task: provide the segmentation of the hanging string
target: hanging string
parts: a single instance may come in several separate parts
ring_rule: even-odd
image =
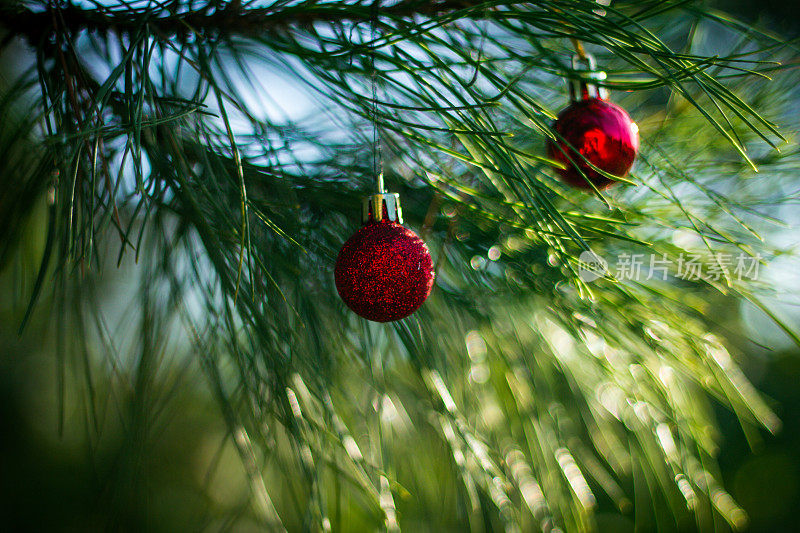
[[[379,195],[385,192],[383,173],[383,167],[381,147],[378,128],[377,85],[377,70],[375,62],[375,45],[377,37],[377,29],[379,10],[379,4],[380,0],[374,0],[371,6],[371,45],[370,49],[371,69],[372,107],[373,137],[373,174],[375,177],[376,190]]]
[[[594,56],[586,51],[583,42],[573,35],[569,37],[575,51],[572,62],[572,68],[574,72],[580,68],[581,79],[577,82],[572,78],[568,81],[571,97],[573,100],[578,97],[586,98],[589,94],[589,90],[594,91],[592,96],[604,99],[608,96],[607,90],[598,83],[604,81],[606,76],[605,72],[599,71],[597,69]],[[610,6],[611,0],[595,0],[599,7],[593,11],[597,15],[601,17],[605,17],[607,13],[603,7]],[[588,84],[584,77],[593,82]]]
[[[588,55],[581,41],[574,37],[570,37],[576,53],[581,60],[585,61],[588,59]]]
[[[570,37],[570,39],[577,55],[582,61],[588,60],[589,56],[586,51],[581,41],[574,37]],[[606,15],[606,11],[603,7],[599,7],[592,11],[600,17],[604,17]],[[596,3],[600,6],[610,6],[612,0],[596,0]]]

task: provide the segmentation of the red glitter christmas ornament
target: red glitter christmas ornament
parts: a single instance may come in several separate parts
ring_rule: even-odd
[[[559,140],[548,142],[548,156],[563,164],[565,168],[556,170],[566,183],[579,188],[590,189],[590,182],[599,189],[604,189],[616,182],[592,168],[592,165],[613,176],[624,177],[631,169],[639,148],[638,127],[624,109],[606,100],[605,90],[584,81],[570,82],[571,104],[560,113],[553,126]],[[585,77],[598,80],[605,79],[605,73],[594,70],[594,60],[590,58],[588,62],[591,70],[584,73]]]
[[[403,226],[398,193],[382,193],[365,198],[362,216],[363,226],[343,246],[337,258],[335,269],[335,282],[338,293],[349,308],[366,319],[378,322],[389,322],[407,317],[420,307],[431,291],[434,280],[433,263],[428,248],[419,236]]]

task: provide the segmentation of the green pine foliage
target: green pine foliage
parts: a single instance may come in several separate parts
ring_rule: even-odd
[[[722,485],[715,464],[720,442],[713,409],[721,405],[733,411],[751,440],[781,425],[722,342],[726,325],[711,313],[710,299],[754,301],[800,344],[797,334],[761,301],[774,290],[751,270],[788,251],[770,237],[781,224],[775,208],[797,203],[799,154],[786,119],[798,74],[782,65],[798,53],[795,44],[742,24],[703,4],[679,1],[616,2],[602,9],[594,1],[474,2],[402,0],[384,5],[353,1],[157,2],[123,1],[81,3],[7,2],[0,8],[5,79],[0,130],[0,266],[13,276],[16,296],[6,316],[25,334],[54,331],[59,417],[79,402],[89,451],[100,449],[107,427],[119,428],[126,443],[117,459],[133,479],[165,407],[195,367],[205,379],[190,385],[212,395],[252,491],[248,516],[269,530],[434,530],[585,531],[595,529],[597,510],[616,509],[646,529],[667,518],[675,527],[708,531],[746,525],[746,515]],[[368,323],[349,312],[336,295],[331,269],[340,245],[358,228],[360,198],[371,191],[378,147],[389,189],[401,193],[406,222],[426,240],[435,260],[437,281],[430,299],[416,314],[395,324]],[[557,111],[567,103],[564,79],[582,75],[572,68],[573,40],[579,40],[609,74],[605,84],[639,124],[643,149],[631,176],[610,191],[579,191],[561,183],[543,149]],[[609,260],[642,258],[638,279],[611,267],[596,280],[585,280],[579,258],[587,250]],[[104,302],[101,283],[121,265],[129,274],[130,302]],[[295,98],[311,103],[302,112],[281,109]],[[684,279],[689,258],[702,270],[696,280]],[[650,257],[669,260],[665,271],[650,271]],[[738,257],[751,268],[749,277],[736,270]]]

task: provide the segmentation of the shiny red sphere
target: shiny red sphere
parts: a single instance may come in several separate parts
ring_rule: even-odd
[[[584,159],[613,176],[624,177],[631,169],[639,147],[638,127],[623,108],[602,99],[592,98],[573,103],[561,112],[554,124],[554,129],[560,138],[558,142],[548,141],[548,154],[551,158],[564,164],[566,169],[556,169],[565,182],[578,188],[591,189],[587,179],[599,189],[605,189],[615,182],[590,167]],[[580,174],[579,169],[586,177]]]
[[[367,223],[344,244],[336,260],[335,281],[338,293],[349,308],[366,319],[378,322],[389,322],[407,317],[421,306],[431,291],[434,280],[433,264],[429,250],[421,238],[412,231],[395,222],[389,221]]]

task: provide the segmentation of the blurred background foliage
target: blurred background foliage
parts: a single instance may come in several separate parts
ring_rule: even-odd
[[[793,530],[800,501],[797,275],[798,127],[797,6],[787,2],[615,2],[603,16],[592,1],[386,4],[374,31],[370,3],[317,2],[233,3],[3,3],[0,108],[0,476],[2,520],[10,530],[246,531],[250,530],[571,531]],[[337,247],[357,228],[359,199],[372,182],[371,54],[378,68],[380,140],[389,186],[402,194],[406,219],[427,241],[437,262],[437,287],[420,313],[398,324],[377,325],[358,320],[338,301],[331,279]],[[643,149],[631,182],[602,195],[577,192],[559,183],[543,153],[550,122],[565,101],[563,77],[571,75],[569,35],[580,38],[608,72],[612,98],[627,108],[641,126]],[[701,254],[707,268],[716,253],[744,253],[765,258],[758,283],[731,278],[634,282],[607,278],[583,284],[576,258],[587,247],[609,259],[625,253]],[[220,15],[252,8],[252,20]],[[118,23],[104,28],[103,11]]]

